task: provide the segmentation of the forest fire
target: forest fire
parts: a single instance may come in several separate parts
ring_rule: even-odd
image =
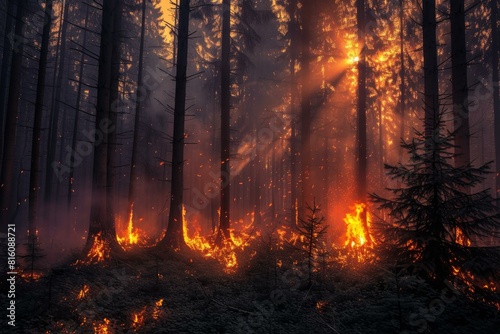
[[[110,329],[109,328],[110,320],[106,318],[104,318],[102,322],[94,322],[93,325],[94,334],[107,334],[111,333]]]
[[[104,261],[110,257],[110,248],[103,239],[101,233],[103,232],[99,232],[98,234],[93,237],[92,247],[88,252],[85,258],[81,260],[77,260],[74,265],[84,264],[82,265],[97,263]]]
[[[78,299],[80,300],[86,297],[90,290],[89,286],[85,284],[84,284],[82,288],[79,292],[77,298]]]
[[[183,217],[183,231],[184,239],[189,248],[200,252],[203,256],[213,258],[224,264],[226,273],[232,273],[237,269],[238,263],[236,252],[242,250],[249,245],[250,241],[254,239],[257,234],[253,235],[247,232],[253,226],[253,215],[250,223],[246,226],[239,228],[237,232],[233,228],[229,231],[231,236],[230,240],[223,238],[221,245],[216,245],[214,240],[208,239],[200,235],[201,229],[195,220],[191,224],[194,228],[194,232],[190,232],[188,225],[190,225],[186,218],[186,210],[184,205],[182,211]]]
[[[143,325],[145,316],[146,314],[146,307],[144,307],[141,311],[133,313],[132,318],[132,327],[137,330],[139,328]]]
[[[370,220],[369,214],[364,212],[366,205],[361,203],[362,204],[355,204],[355,215],[347,213],[344,219],[347,227],[345,246],[353,248],[361,248],[367,243],[368,239],[367,232],[364,226],[362,214],[366,214],[367,226],[369,226]]]
[[[358,262],[366,262],[368,255],[368,248],[371,247],[371,236],[369,235],[370,219],[369,213],[365,211],[367,206],[363,203],[358,203],[354,205],[355,214],[347,213],[344,219],[347,228],[346,235],[345,246],[348,250],[348,254],[356,258]],[[366,218],[366,222],[362,221]]]
[[[9,325],[19,333],[239,333],[370,333],[489,333],[498,332],[500,285],[500,0],[451,1],[188,0],[2,1],[0,8],[0,220],[5,228],[0,234],[7,271]]]
[[[116,225],[117,229],[117,240],[121,247],[125,249],[130,249],[133,245],[143,244],[146,242],[145,233],[138,228],[134,226],[134,213],[133,204],[132,204],[129,217],[126,227],[122,224],[120,220],[118,220]]]

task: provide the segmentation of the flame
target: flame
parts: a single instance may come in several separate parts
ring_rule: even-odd
[[[163,303],[164,299],[162,298],[155,302],[155,306],[152,313],[152,317],[156,320],[157,320],[160,318],[161,310],[162,312]]]
[[[347,226],[347,231],[346,235],[347,239],[344,246],[349,246],[352,248],[358,248],[362,246],[367,242],[367,238],[365,230],[361,216],[366,207],[362,202],[361,204],[355,204],[355,208],[356,214],[354,215],[347,213],[344,219]],[[370,218],[367,212],[366,218],[369,226]]]
[[[471,246],[471,242],[463,233],[461,229],[457,227],[455,230],[455,242],[462,246],[467,246],[467,247]]]
[[[110,320],[104,317],[103,322],[104,323],[100,323],[96,324],[95,321],[93,325],[94,333],[95,334],[106,334],[111,333],[108,327],[110,322]]]
[[[146,308],[145,306],[142,310],[136,313],[133,313],[132,318],[132,327],[134,328],[138,328],[142,326],[143,324],[146,312]]]
[[[77,299],[81,300],[82,299],[88,294],[89,290],[89,286],[85,284],[84,285],[80,291],[77,297]]]
[[[201,229],[199,226],[195,226],[194,232],[189,231],[188,222],[186,218],[186,210],[184,206],[182,207],[183,227],[183,231],[184,239],[188,247],[194,250],[201,252],[203,256],[213,258],[224,264],[226,273],[234,273],[238,266],[238,262],[236,252],[248,246],[250,241],[256,237],[245,232],[250,229],[254,221],[254,217],[253,213],[248,215],[251,221],[249,224],[238,230],[238,232],[234,229],[230,229],[230,239],[224,238],[220,247],[216,247],[212,241],[200,235]],[[244,224],[244,220],[241,220],[237,223]],[[194,220],[191,226],[197,225]],[[220,215],[220,209],[218,211]]]
[[[74,265],[83,264],[89,264],[101,262],[109,258],[110,256],[110,247],[105,242],[102,237],[102,232],[99,233],[92,237],[94,238],[91,249],[89,251],[86,257],[86,260],[77,260]]]
[[[120,245],[123,249],[130,249],[131,246],[140,244],[145,245],[147,237],[144,231],[134,226],[133,219],[134,221],[134,213],[133,208],[134,204],[132,204],[129,218],[127,224],[126,229],[123,225],[119,219],[116,225],[117,227],[117,240]]]

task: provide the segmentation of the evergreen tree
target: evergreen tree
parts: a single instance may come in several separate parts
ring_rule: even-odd
[[[325,254],[322,245],[322,240],[326,232],[328,226],[325,224],[325,220],[323,216],[319,216],[320,209],[314,201],[313,206],[307,205],[307,210],[309,213],[306,220],[303,219],[299,219],[299,223],[295,226],[301,238],[301,242],[300,246],[296,247],[305,257],[307,262],[306,263],[308,274],[308,287],[312,286],[312,277],[314,269],[317,267],[319,258]]]
[[[408,153],[410,160],[406,165],[386,166],[388,176],[401,183],[402,187],[390,190],[394,197],[390,199],[384,198],[376,194],[371,195],[373,202],[379,205],[379,209],[389,213],[383,218],[379,218],[375,225],[374,232],[377,237],[380,255],[407,265],[439,285],[445,280],[451,279],[460,269],[462,277],[473,275],[477,278],[498,274],[497,248],[484,247],[484,239],[493,237],[499,238],[500,217],[496,210],[494,200],[488,189],[476,192],[471,191],[484,180],[490,169],[490,163],[477,167],[468,164],[463,166],[454,166],[454,135],[450,133],[443,134],[444,123],[440,121],[440,130],[430,137],[419,132],[410,143],[402,142],[402,146]]]

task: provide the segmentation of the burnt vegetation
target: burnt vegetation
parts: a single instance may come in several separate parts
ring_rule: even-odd
[[[401,0],[88,0],[0,0],[0,203],[2,283],[9,306],[15,301],[15,320],[2,324],[8,333],[493,333],[500,327],[500,125],[498,0],[405,1]]]

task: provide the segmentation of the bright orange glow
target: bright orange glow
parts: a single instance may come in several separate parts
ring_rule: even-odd
[[[184,206],[182,210],[183,218],[183,233],[186,244],[192,249],[200,252],[206,257],[211,257],[218,260],[220,263],[224,264],[226,273],[234,273],[238,266],[237,256],[236,252],[241,250],[248,246],[251,241],[260,234],[251,235],[246,232],[252,227],[254,220],[254,214],[250,214],[251,221],[247,226],[243,226],[237,233],[234,229],[230,230],[231,240],[223,239],[221,247],[216,247],[213,241],[206,238],[200,235],[201,229],[198,223],[194,220],[189,223],[195,231],[189,231],[188,222],[186,218],[186,210]],[[242,220],[238,223],[244,223]]]
[[[146,307],[144,307],[141,311],[132,314],[132,327],[136,329],[142,326],[143,325],[146,312]]]
[[[81,300],[82,299],[88,294],[89,290],[90,290],[88,285],[84,284],[84,285],[80,291],[77,297],[77,299]]]
[[[164,299],[162,298],[155,302],[155,306],[153,310],[152,315],[153,319],[157,320],[160,318],[161,310],[163,306]]]
[[[110,247],[104,241],[102,236],[100,231],[98,234],[93,237],[94,238],[92,246],[87,255],[85,260],[77,260],[74,265],[83,264],[89,264],[101,262],[109,258],[110,256]]]
[[[362,204],[355,204],[355,215],[348,213],[344,219],[347,226],[347,231],[346,235],[347,239],[344,245],[354,248],[363,246],[367,242],[367,238],[361,215],[366,208],[366,204],[360,203]],[[368,213],[367,212],[366,217],[368,224],[370,220]]]
[[[95,334],[106,334],[111,333],[108,327],[110,323],[110,320],[106,318],[104,318],[102,323],[97,323],[96,325],[95,321],[93,325],[94,333]]]

